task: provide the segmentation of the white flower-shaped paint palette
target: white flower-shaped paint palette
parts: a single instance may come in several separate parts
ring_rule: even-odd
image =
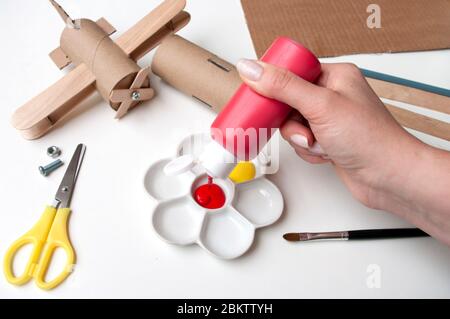
[[[144,179],[144,185],[147,192],[158,203],[152,213],[152,224],[154,229],[162,239],[172,244],[183,245],[197,244],[213,255],[225,259],[234,259],[244,254],[252,245],[254,238],[255,230],[272,224],[280,218],[284,207],[282,194],[275,185],[259,173],[256,179],[242,184],[235,184],[229,179],[215,179],[214,182],[221,187],[225,194],[226,200],[225,204],[222,208],[213,210],[204,208],[195,201],[193,194],[198,187],[207,183],[207,176],[200,166],[195,166],[190,170],[180,175],[174,176],[167,176],[164,172],[164,168],[173,158],[157,162],[149,168]],[[195,157],[199,155],[203,147],[210,140],[205,136],[201,137],[202,143],[193,148],[186,146],[194,136],[184,139],[175,156],[190,154]]]

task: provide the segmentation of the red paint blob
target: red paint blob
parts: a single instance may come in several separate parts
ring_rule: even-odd
[[[225,194],[222,189],[219,185],[213,183],[213,179],[210,177],[208,177],[208,183],[197,188],[194,193],[194,198],[197,203],[201,206],[208,209],[218,209],[224,206],[226,199]]]

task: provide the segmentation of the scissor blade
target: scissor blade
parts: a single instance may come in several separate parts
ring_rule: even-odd
[[[71,200],[76,182],[78,175],[84,156],[86,150],[86,146],[82,144],[79,144],[73,156],[65,174],[62,181],[57,193],[55,197],[56,201],[59,202],[60,208],[68,208]]]

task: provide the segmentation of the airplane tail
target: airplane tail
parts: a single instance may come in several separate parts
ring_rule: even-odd
[[[68,13],[64,10],[62,6],[58,4],[55,0],[49,0],[60,16],[65,24],[69,27],[76,28],[76,21],[71,18]]]

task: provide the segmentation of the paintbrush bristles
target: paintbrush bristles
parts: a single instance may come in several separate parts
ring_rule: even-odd
[[[289,241],[301,241],[322,240],[331,240],[329,239],[336,240],[348,240],[349,236],[348,232],[324,232],[322,233],[288,233],[283,236],[283,238]]]
[[[283,238],[288,241],[300,241],[300,234],[298,233],[288,233],[283,235]]]

